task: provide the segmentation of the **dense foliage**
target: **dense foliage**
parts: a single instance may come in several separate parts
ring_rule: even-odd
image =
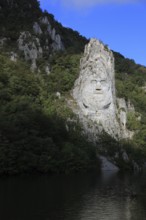
[[[76,123],[72,122],[73,116],[69,109],[65,105],[63,99],[58,99],[53,93],[50,93],[45,79],[40,75],[31,73],[25,65],[21,63],[13,63],[3,56],[0,56],[0,134],[0,173],[16,173],[37,171],[44,172],[67,172],[88,169],[96,165],[96,152],[94,147],[88,142],[85,139],[80,133],[80,129]],[[67,122],[66,118],[70,118],[70,122]]]
[[[10,40],[14,41],[18,39],[21,30],[22,31],[27,30],[27,31],[32,29],[33,24],[42,14],[42,12],[40,8],[39,9],[39,5],[38,1],[34,0],[17,0],[13,1],[5,0],[0,0],[0,9],[1,7],[0,14],[0,24],[1,36],[5,37],[10,38]]]
[[[134,113],[129,113],[128,116],[128,121],[127,126],[130,130],[135,131],[134,140],[133,138],[132,144],[135,148],[142,149],[142,150],[145,155],[146,151],[146,110],[145,112],[146,104],[146,87],[145,89],[146,83],[146,67],[140,65],[136,65],[134,61],[129,59],[125,59],[125,57],[118,53],[114,53],[115,57],[116,80],[116,84],[117,96],[132,101],[130,102],[134,105],[136,112]],[[135,119],[139,116],[139,121]]]
[[[66,172],[89,169],[97,164],[96,151],[92,144],[85,140],[81,132],[81,130],[73,114],[66,104],[66,98],[69,94],[69,91],[72,87],[78,73],[79,60],[87,39],[79,35],[79,33],[68,28],[64,28],[59,22],[55,21],[54,16],[46,12],[42,12],[39,6],[39,1],[35,0],[16,0],[12,1],[6,0],[0,0],[0,39],[6,39],[7,43],[0,47],[1,52],[0,57],[0,148],[0,173],[16,173],[37,171],[44,172]],[[52,28],[55,28],[56,32],[60,35],[66,50],[64,54],[59,53],[50,57],[50,51],[47,53],[43,52],[43,58],[37,60],[37,65],[41,72],[39,74],[30,72],[29,62],[27,67],[23,62],[23,58],[18,49],[18,39],[21,31],[29,31],[34,38],[36,37],[33,28],[34,22],[38,22],[41,26],[43,33],[39,38],[42,49],[46,40],[52,41],[46,31],[48,26],[40,23],[40,17],[47,17]],[[16,52],[22,60],[14,63],[5,57],[12,51]],[[51,74],[47,76],[44,68],[45,64],[49,61],[51,65]],[[56,93],[61,94],[61,97],[56,95]]]
[[[52,57],[52,58],[50,62],[51,64],[51,72],[49,76],[48,85],[49,90],[50,92],[54,91],[58,91],[62,93],[69,92],[73,87],[74,83],[78,76],[79,72],[79,64],[81,56],[80,54],[71,54],[65,53],[61,55],[59,53]]]

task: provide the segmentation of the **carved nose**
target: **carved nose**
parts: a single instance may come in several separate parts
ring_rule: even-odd
[[[97,82],[96,89],[98,91],[102,90],[101,89],[101,83],[99,82]]]

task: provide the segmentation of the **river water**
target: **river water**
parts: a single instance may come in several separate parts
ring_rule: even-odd
[[[0,220],[146,220],[146,175],[136,175],[105,172],[103,173],[93,173],[83,174],[48,176],[33,176],[5,177],[0,177]]]

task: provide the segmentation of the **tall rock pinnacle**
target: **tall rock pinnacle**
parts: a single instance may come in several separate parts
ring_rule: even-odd
[[[126,137],[121,128],[120,123],[117,119],[117,113],[115,89],[115,85],[114,62],[114,58],[112,52],[105,46],[99,41],[95,39],[91,39],[88,45],[86,45],[83,57],[80,64],[80,73],[78,79],[76,80],[72,94],[77,103],[79,109],[78,114],[80,118],[84,118],[82,121],[87,132],[94,133],[98,133],[103,130],[113,137],[117,138]],[[88,125],[88,121],[93,122],[92,132]]]

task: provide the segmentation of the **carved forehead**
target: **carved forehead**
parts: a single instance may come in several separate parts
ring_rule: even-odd
[[[89,78],[94,79],[107,79],[108,77],[107,73],[102,71],[103,72],[97,72],[93,74],[90,74]]]
[[[83,80],[88,79],[86,80],[90,79],[94,79],[92,78],[97,79],[105,79],[109,78],[110,81],[111,78],[109,72],[106,68],[105,66],[104,68],[101,66],[96,66],[92,68],[92,70],[89,68],[86,69],[86,72],[85,70],[81,72],[82,77],[81,77]]]
[[[91,75],[87,75],[85,76],[84,74],[84,78],[83,76],[81,80],[80,78],[80,83],[79,84],[81,87],[87,85],[92,84],[93,80],[95,82],[99,82],[104,81],[109,84],[111,84],[111,80],[106,76],[108,75],[102,74],[99,75],[95,74],[89,74]]]

